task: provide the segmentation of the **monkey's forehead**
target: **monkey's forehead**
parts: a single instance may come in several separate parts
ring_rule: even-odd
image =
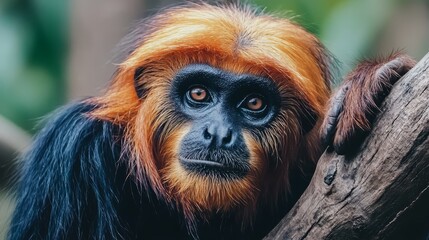
[[[126,50],[128,55],[120,65],[120,68],[129,70],[155,63],[170,62],[172,58],[177,59],[183,64],[192,63],[205,63],[237,73],[248,72],[269,77],[281,85],[283,83],[293,84],[309,94],[321,98],[314,101],[320,104],[327,99],[323,95],[328,95],[329,81],[326,69],[329,64],[329,58],[317,38],[300,27],[288,20],[257,12],[246,6],[216,6],[205,4],[189,4],[189,5],[168,9],[144,21],[125,39],[126,43],[131,43],[132,47]],[[177,66],[181,64],[170,64]]]

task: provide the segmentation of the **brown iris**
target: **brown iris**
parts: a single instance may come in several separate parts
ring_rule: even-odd
[[[199,102],[205,101],[207,99],[208,95],[207,91],[204,88],[200,87],[194,87],[190,89],[189,94],[192,100]]]
[[[258,111],[262,109],[264,107],[264,103],[262,99],[257,97],[252,97],[247,100],[246,107],[250,110],[254,111]]]

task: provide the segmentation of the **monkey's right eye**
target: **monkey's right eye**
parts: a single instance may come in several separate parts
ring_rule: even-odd
[[[210,92],[206,87],[199,85],[193,85],[195,86],[191,86],[185,94],[185,103],[190,107],[195,108],[199,108],[207,106],[211,101],[212,96],[211,96]]]
[[[209,102],[210,98],[210,96],[209,92],[205,87],[199,86],[193,86],[188,90],[186,95],[188,102],[193,103],[205,103]]]

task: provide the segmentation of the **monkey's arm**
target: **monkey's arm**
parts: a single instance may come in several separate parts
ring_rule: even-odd
[[[49,122],[36,138],[32,148],[24,158],[24,166],[19,185],[17,196],[17,204],[9,233],[9,239],[88,239],[91,235],[94,239],[117,238],[120,231],[115,227],[120,226],[116,210],[117,198],[117,189],[115,185],[116,166],[120,151],[115,139],[116,130],[110,123],[90,119],[85,115],[95,107],[82,103],[80,103],[62,110]]]
[[[356,150],[369,130],[376,115],[380,104],[389,93],[393,84],[409,71],[415,65],[415,61],[406,55],[400,54],[394,54],[384,59],[370,61],[366,61],[358,65],[354,71],[347,75],[342,86],[337,91],[330,100],[330,104],[322,125],[321,132],[322,141],[326,145],[331,145],[338,154],[344,154]]]

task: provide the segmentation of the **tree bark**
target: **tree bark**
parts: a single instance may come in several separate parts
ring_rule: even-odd
[[[351,155],[340,156],[327,149],[319,160],[315,173],[307,189],[292,209],[272,231],[267,235],[266,239],[413,239],[423,239],[429,228],[429,54],[427,54],[415,67],[396,84],[380,108],[380,112],[369,135],[361,146],[356,146],[358,152]]]

